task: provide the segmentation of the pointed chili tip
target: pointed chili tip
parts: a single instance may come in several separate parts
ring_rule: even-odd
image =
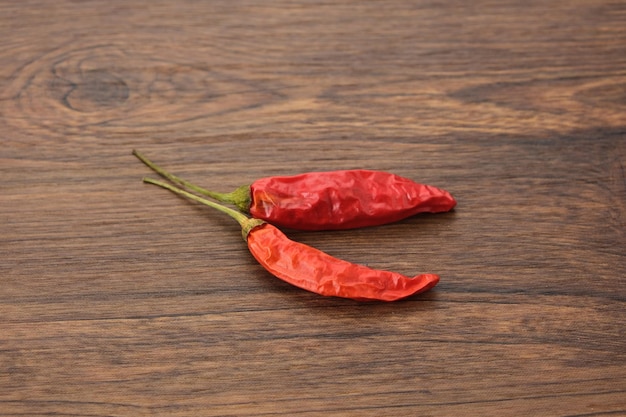
[[[448,193],[450,200],[450,210],[452,210],[457,204],[457,200],[449,193]]]
[[[428,290],[436,286],[440,279],[439,275],[427,273],[425,274],[421,274],[415,277],[415,279],[420,279],[426,281],[420,292],[423,292]]]

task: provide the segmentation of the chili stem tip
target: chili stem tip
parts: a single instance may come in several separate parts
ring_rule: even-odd
[[[172,192],[186,197],[190,199],[220,211],[228,215],[237,221],[243,229],[250,223],[247,216],[235,210],[212,201],[203,198],[179,188],[171,184],[148,177],[144,177],[143,181],[166,189]]]
[[[230,193],[228,194],[215,192],[205,189],[179,177],[167,171],[154,163],[141,153],[135,149],[131,152],[135,156],[143,163],[160,176],[170,181],[175,184],[179,185],[199,194],[208,196],[222,202],[231,203],[236,203]]]

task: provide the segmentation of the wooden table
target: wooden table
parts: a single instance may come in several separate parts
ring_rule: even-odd
[[[626,2],[606,0],[552,1],[339,1],[335,2],[237,1],[0,1],[0,174],[0,416],[460,416],[626,416],[626,167]],[[212,189],[227,191],[265,176],[350,168],[383,169],[452,191],[459,203],[453,213],[415,216],[395,224],[341,232],[286,232],[290,237],[347,260],[407,274],[438,272],[442,280],[434,290],[397,303],[366,303],[318,296],[293,287],[267,274],[249,254],[234,220],[140,181],[151,172],[130,154],[134,147],[181,176]]]

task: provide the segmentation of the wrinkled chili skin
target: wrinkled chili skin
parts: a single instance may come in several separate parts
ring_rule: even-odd
[[[373,269],[335,258],[319,250],[304,244],[290,240],[278,229],[267,222],[252,229],[247,236],[247,242],[250,252],[265,269],[277,277],[293,285],[320,295],[341,297],[362,301],[395,301],[430,289],[438,283],[439,276],[432,274],[422,274],[412,278],[393,272]]]
[[[341,170],[343,171],[315,172],[292,176],[272,177],[257,180],[250,187],[251,202],[249,212],[254,217],[265,220],[277,226],[301,230],[331,230],[348,229],[380,225],[398,221],[416,214],[427,212],[433,213],[449,211],[456,205],[456,201],[447,191],[431,186],[418,183],[391,173],[367,170]]]

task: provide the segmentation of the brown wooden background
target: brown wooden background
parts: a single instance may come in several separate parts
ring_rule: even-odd
[[[0,1],[0,416],[42,416],[428,416],[493,415],[589,416],[626,415],[626,236],[626,2],[605,0],[547,1],[152,1],[4,1]],[[140,182],[149,171],[130,154],[134,147],[180,175],[212,189],[227,191],[263,176],[357,167],[386,170],[450,190],[459,200],[455,213],[417,216],[394,225],[344,232],[288,232],[289,236],[348,260],[405,273],[436,272],[442,280],[432,292],[393,304],[366,303],[315,296],[276,280],[254,263],[232,219]]]

